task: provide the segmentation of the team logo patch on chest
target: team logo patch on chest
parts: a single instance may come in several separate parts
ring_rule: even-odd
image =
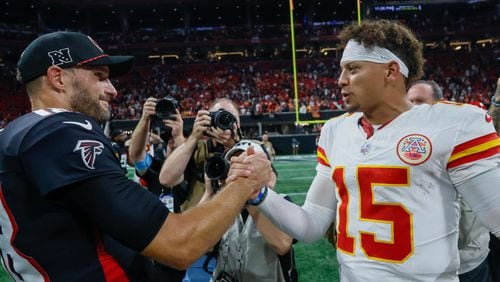
[[[411,134],[404,137],[398,142],[396,150],[398,156],[401,160],[407,164],[412,165],[419,165],[425,162],[431,156],[432,150],[432,145],[428,137],[418,134]]]
[[[76,146],[75,147],[74,152],[79,151],[80,151],[82,160],[86,167],[90,169],[95,169],[94,166],[95,161],[97,156],[98,155],[102,153],[104,147],[102,143],[98,141],[90,140],[79,140]]]

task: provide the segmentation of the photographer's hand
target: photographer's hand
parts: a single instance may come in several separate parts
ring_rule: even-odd
[[[171,128],[171,133],[175,143],[175,147],[177,147],[181,144],[184,143],[185,139],[183,133],[183,120],[179,111],[179,110],[176,109],[175,120],[165,119],[163,120],[163,124]]]
[[[211,118],[209,114],[209,111],[203,110],[198,111],[198,112],[194,122],[192,131],[191,136],[192,136],[198,140],[202,138],[205,132],[209,130],[211,122]]]
[[[144,104],[141,118],[148,120],[148,121],[152,119],[156,114],[155,109],[157,101],[157,99],[153,97],[149,97]]]
[[[142,115],[133,132],[132,135],[128,152],[128,158],[131,163],[139,162],[144,160],[146,156],[146,148],[149,140],[150,134],[150,122],[152,118],[155,114],[155,109],[157,98],[149,97],[145,102],[143,106],[143,110]]]
[[[236,143],[236,142],[233,138],[232,131],[230,130],[223,130],[218,128],[212,127],[207,131],[207,135],[212,136],[213,140],[220,144],[222,144],[225,148],[229,148],[233,147]]]

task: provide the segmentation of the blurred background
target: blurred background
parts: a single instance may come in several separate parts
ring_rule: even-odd
[[[28,98],[22,86],[16,80],[15,65],[24,47],[40,34],[58,30],[80,31],[90,35],[109,53],[130,54],[136,56],[136,66],[130,74],[113,82],[118,89],[119,95],[112,105],[112,128],[132,130],[141,113],[141,106],[147,97],[172,95],[182,106],[187,133],[192,123],[191,117],[218,97],[228,97],[240,105],[243,131],[246,136],[256,138],[267,130],[279,156],[292,153],[291,139],[295,137],[301,144],[300,153],[314,153],[316,137],[323,121],[342,113],[343,101],[336,83],[339,75],[338,63],[341,52],[337,47],[336,35],[347,22],[361,20],[382,18],[400,21],[409,26],[425,44],[425,79],[433,79],[442,87],[446,100],[489,106],[499,71],[500,4],[494,0],[422,0],[390,1],[364,0],[359,3],[355,0],[313,1],[297,0],[293,1],[293,11],[297,66],[297,103],[294,98],[289,0],[144,0],[140,1],[126,0],[101,1],[95,0],[7,0],[0,3],[0,128],[18,116],[30,111]],[[315,123],[301,122],[319,120]]]
[[[136,65],[130,74],[112,81],[120,94],[112,104],[112,119],[107,127],[130,133],[139,119],[144,101],[151,96],[159,98],[173,96],[181,105],[186,135],[190,133],[194,115],[199,109],[207,109],[215,98],[226,97],[239,104],[243,134],[248,138],[259,138],[266,131],[278,155],[275,165],[279,173],[278,185],[280,192],[289,194],[299,204],[303,203],[307,189],[314,175],[316,141],[323,122],[344,112],[344,104],[337,82],[339,74],[339,61],[342,51],[338,49],[337,35],[343,26],[353,21],[382,18],[400,21],[410,27],[423,42],[426,61],[424,79],[433,79],[443,88],[444,98],[451,101],[474,104],[484,108],[489,107],[500,71],[500,3],[495,0],[412,0],[401,1],[353,0],[295,0],[291,11],[291,0],[115,0],[111,1],[95,0],[7,0],[0,3],[0,129],[15,118],[30,111],[29,101],[23,86],[16,81],[16,64],[22,50],[38,35],[58,30],[80,31],[93,37],[105,51],[111,54],[128,54],[136,56]],[[338,281],[338,275],[334,248],[324,239],[312,245],[298,243],[295,248],[300,281]],[[291,15],[295,39],[296,73],[297,85],[295,94],[291,36]],[[8,275],[0,271],[0,281],[10,281]],[[134,178],[134,170],[130,167],[130,177]],[[9,263],[1,256],[4,267]]]

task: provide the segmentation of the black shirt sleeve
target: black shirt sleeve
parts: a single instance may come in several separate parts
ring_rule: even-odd
[[[64,189],[64,200],[79,210],[104,233],[108,234],[124,245],[140,253],[154,238],[167,218],[169,211],[158,199],[157,197],[147,191],[138,184],[128,179],[122,174],[108,174],[97,177],[87,179]]]

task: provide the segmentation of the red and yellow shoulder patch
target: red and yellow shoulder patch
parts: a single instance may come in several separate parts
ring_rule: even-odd
[[[458,145],[455,147],[448,161],[447,169],[449,169],[471,162],[496,155],[496,154],[500,154],[500,139],[496,133],[492,133],[468,141]]]
[[[327,157],[326,158],[326,154],[323,148],[318,146],[317,153],[317,159],[319,163],[325,166],[330,167],[330,164]]]

